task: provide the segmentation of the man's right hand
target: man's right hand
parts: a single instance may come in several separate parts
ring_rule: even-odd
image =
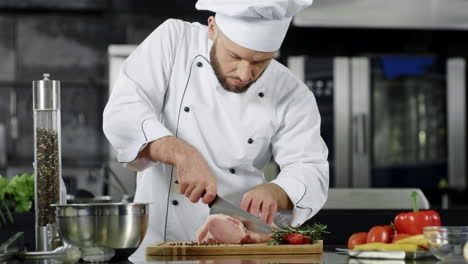
[[[217,190],[217,186],[216,179],[202,155],[192,146],[177,138],[172,136],[168,136],[159,139],[150,143],[141,153],[143,157],[148,158],[154,161],[159,161],[170,164],[175,165],[177,170],[177,180],[179,184],[179,192],[187,197],[193,202],[198,202],[201,197],[203,203],[208,204],[212,202],[216,196]]]
[[[203,157],[196,149],[191,146],[186,144],[179,153],[179,154],[176,160],[177,178],[180,186],[179,191],[182,195],[183,194],[193,202],[198,202],[201,197],[203,203],[208,204],[214,200],[217,192],[217,187],[216,180]]]

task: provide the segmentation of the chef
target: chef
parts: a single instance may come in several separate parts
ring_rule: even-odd
[[[320,115],[312,92],[286,68],[272,58],[280,47],[293,16],[311,3],[311,0],[198,0],[196,9],[213,11],[217,15],[208,18],[208,26],[171,19],[167,20],[145,39],[123,64],[105,109],[103,127],[106,136],[118,153],[118,161],[138,171],[135,202],[150,203],[148,231],[140,247],[131,259],[136,260],[143,257],[146,245],[161,241],[179,241],[196,240],[195,231],[203,225],[209,213],[208,205],[217,194],[271,224],[278,209],[291,210],[290,225],[300,225],[317,213],[327,199],[329,170],[327,160],[328,150],[320,135]],[[280,167],[278,178],[266,183],[263,170],[272,157]]]

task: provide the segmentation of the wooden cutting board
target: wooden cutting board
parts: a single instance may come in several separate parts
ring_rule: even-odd
[[[170,262],[178,261],[179,264],[182,261],[190,261],[190,263],[196,263],[201,264],[206,263],[210,264],[214,263],[223,264],[243,263],[256,264],[288,263],[321,263],[323,258],[323,254],[288,254],[284,255],[219,255],[209,256],[205,255],[191,256],[146,256],[146,261],[153,262]]]
[[[323,251],[323,241],[320,240],[313,244],[289,245],[267,245],[266,243],[248,244],[230,244],[208,245],[199,245],[195,242],[162,242],[153,244],[146,247],[146,255],[153,256],[173,256],[196,255],[267,255],[272,254],[276,255],[295,254],[321,254]]]

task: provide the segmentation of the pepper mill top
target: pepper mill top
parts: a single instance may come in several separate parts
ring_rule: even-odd
[[[50,74],[44,72],[43,76],[43,80],[33,81],[33,106],[35,111],[48,110],[60,110],[60,81],[56,80],[49,80]]]

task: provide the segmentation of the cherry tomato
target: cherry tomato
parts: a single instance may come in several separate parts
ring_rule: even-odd
[[[293,233],[289,235],[287,239],[288,240],[290,244],[296,245],[298,244],[302,244],[303,242],[304,237],[301,234],[297,233]]]
[[[367,237],[368,233],[366,232],[360,232],[352,234],[350,237],[349,236],[347,247],[348,245],[348,249],[353,249],[354,247],[354,246],[367,243]]]
[[[404,233],[400,233],[398,234],[397,234],[393,237],[392,242],[393,244],[396,241],[406,238],[406,237],[410,237],[412,235]]]
[[[386,243],[390,243],[392,238],[392,236],[394,233],[393,228],[387,225],[388,226],[375,226],[370,229],[368,233],[367,239],[367,243],[377,242]]]
[[[302,244],[309,244],[311,242],[312,238],[313,237],[308,236],[304,236],[303,239]]]
[[[390,238],[389,243],[392,241],[396,233],[395,234],[395,230],[392,226],[388,225],[384,225],[383,227],[384,227],[386,231],[390,234]]]
[[[287,233],[283,233],[282,238],[287,240],[290,234]]]

